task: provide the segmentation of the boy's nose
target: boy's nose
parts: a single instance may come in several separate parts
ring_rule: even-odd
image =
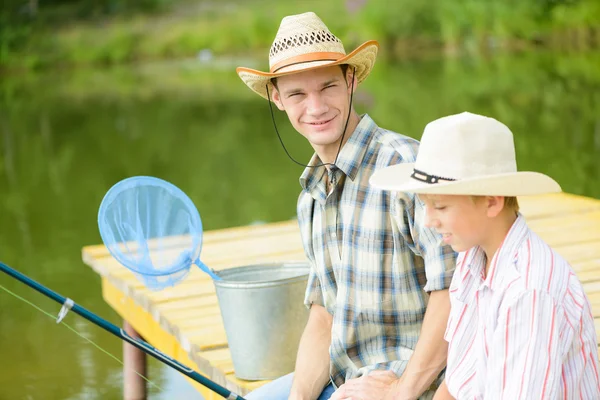
[[[426,210],[425,213],[425,226],[429,228],[438,228],[440,224],[439,225],[439,220],[436,219],[431,217],[430,213]]]

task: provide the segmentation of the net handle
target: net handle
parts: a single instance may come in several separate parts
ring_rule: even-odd
[[[207,274],[214,280],[220,280],[223,279],[219,276],[211,269],[198,258],[193,262],[195,263],[201,270]]]

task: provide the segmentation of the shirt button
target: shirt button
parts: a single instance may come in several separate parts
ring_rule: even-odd
[[[334,238],[338,235],[334,232],[330,232],[332,233],[330,234],[332,238]]]

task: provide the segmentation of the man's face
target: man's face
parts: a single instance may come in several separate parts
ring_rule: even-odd
[[[444,243],[450,245],[454,251],[459,252],[465,251],[475,246],[480,245],[485,240],[488,211],[486,204],[485,199],[476,200],[472,196],[452,195],[419,195],[419,198],[425,203],[426,211],[425,224],[429,227],[435,228],[438,233],[442,234]]]
[[[291,123],[297,131],[307,139],[318,153],[326,154],[338,151],[337,150],[348,115],[351,86],[350,77],[347,82],[339,66],[331,66],[281,77],[277,78],[277,88],[273,94],[273,100],[279,109],[286,112]],[[345,135],[345,140],[350,136]]]

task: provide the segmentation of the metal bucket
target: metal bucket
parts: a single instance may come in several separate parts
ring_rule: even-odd
[[[217,273],[222,279],[214,282],[236,376],[246,380],[265,380],[274,379],[294,371],[298,345],[308,317],[308,311],[303,302],[308,278],[309,266],[305,263],[273,263],[239,267],[222,270]]]

